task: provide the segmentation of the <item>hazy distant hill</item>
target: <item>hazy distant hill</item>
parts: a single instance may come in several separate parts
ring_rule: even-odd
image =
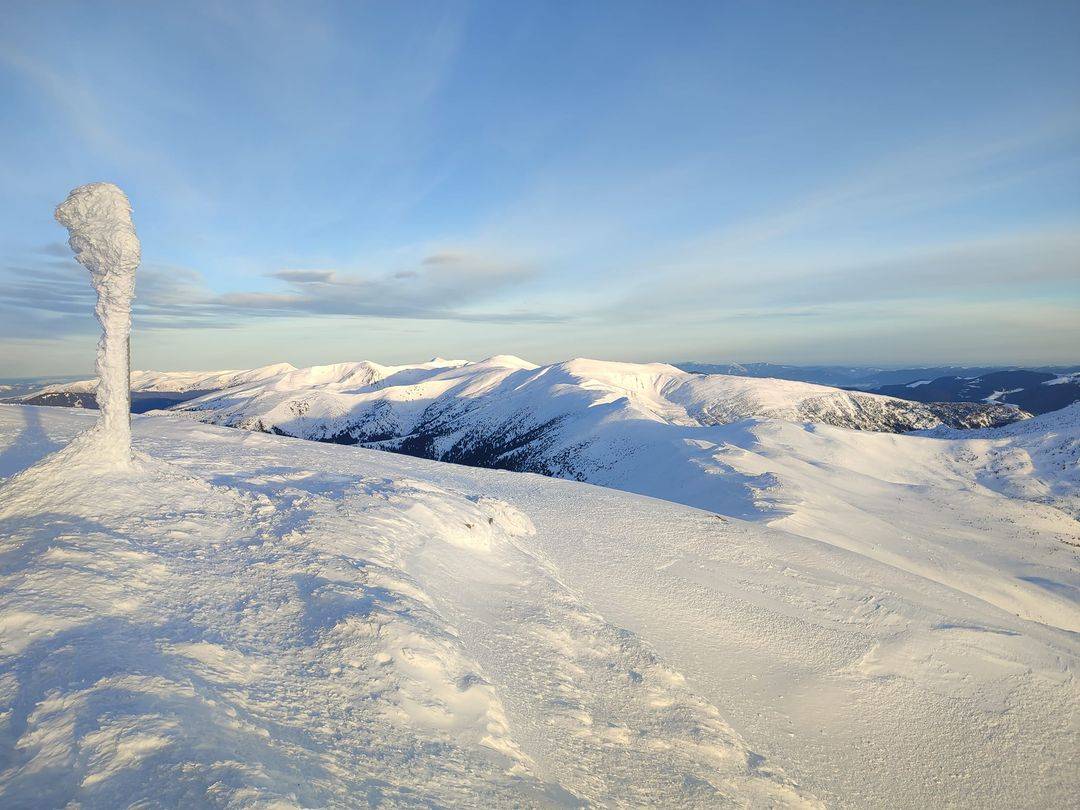
[[[1036,415],[1060,409],[1080,400],[1080,372],[1062,373],[1017,369],[992,372],[975,376],[944,376],[932,379],[914,381],[904,385],[892,385],[875,388],[874,393],[922,402],[988,402],[1012,404]]]
[[[1013,366],[938,366],[897,368],[885,368],[868,366],[810,365],[806,366],[765,363],[737,363],[715,364],[688,361],[673,363],[676,367],[693,373],[734,375],[760,378],[765,377],[800,381],[840,387],[864,389],[877,389],[884,386],[901,385],[917,381],[928,381],[947,376],[969,378],[1000,371],[1023,370]],[[1039,366],[1028,370],[1051,374],[1062,374],[1080,370],[1080,366]],[[946,397],[939,401],[951,401]]]

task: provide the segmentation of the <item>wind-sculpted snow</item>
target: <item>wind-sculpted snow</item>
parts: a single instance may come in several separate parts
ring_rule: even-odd
[[[968,448],[967,461],[977,467],[980,483],[1013,496],[1052,505],[1080,519],[1080,402],[1068,407],[998,429],[963,432],[940,428],[926,435],[965,440],[964,447]],[[1080,535],[1075,541],[1080,544]]]
[[[749,418],[771,418],[892,432],[932,428],[946,423],[966,427],[986,426],[1023,417],[1014,407],[982,405],[928,405],[792,381],[686,373],[666,364],[636,364],[580,360],[540,367],[514,357],[500,356],[476,363],[434,361],[417,366],[386,367],[365,363],[297,370],[250,385],[241,385],[182,404],[174,410],[214,424],[331,442],[355,444],[468,465],[527,471],[601,484],[714,509],[727,498],[704,469],[709,448],[726,440],[723,426]]]
[[[361,805],[487,807],[618,805],[815,805],[730,729],[717,708],[695,692],[640,639],[613,625],[560,582],[557,570],[532,548],[536,529],[526,513],[476,487],[461,489],[372,467],[361,475],[348,455],[340,467],[272,438],[201,432],[168,441],[127,469],[105,470],[78,464],[42,477],[31,466],[0,486],[3,546],[0,561],[0,686],[7,709],[0,744],[0,804],[7,806],[356,806]],[[24,408],[0,412],[2,446],[34,454],[34,441],[14,430]]]
[[[1075,517],[1015,493],[1030,470],[987,466],[992,454],[1070,445],[1080,434],[1077,417],[1035,420],[965,438],[895,435],[772,420],[712,426],[714,446],[698,448],[720,515],[571,481],[471,468],[153,416],[134,418],[135,466],[105,473],[77,464],[42,475],[35,463],[92,424],[92,415],[72,410],[0,405],[0,550],[0,806],[652,806],[783,806],[822,803],[834,807],[1070,806],[1080,773],[1076,757],[1080,610]],[[1076,456],[1053,457],[1070,478],[1037,466],[1037,475],[1076,495]]]

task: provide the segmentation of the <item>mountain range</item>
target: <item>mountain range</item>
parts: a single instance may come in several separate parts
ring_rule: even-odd
[[[709,477],[716,451],[730,442],[730,424],[753,418],[819,423],[862,430],[901,432],[939,427],[972,428],[1006,424],[1027,415],[1010,406],[984,403],[927,404],[791,381],[688,373],[665,364],[634,364],[578,359],[541,367],[513,356],[497,356],[478,362],[435,360],[414,365],[386,366],[366,361],[292,370],[235,385],[174,406],[168,413],[218,425],[341,444],[352,444],[463,464],[538,473],[610,486],[716,509],[716,489]]]
[[[891,368],[867,366],[821,365],[794,365],[763,362],[737,363],[712,363],[692,361],[680,361],[671,364],[681,369],[700,374],[715,374],[784,379],[848,388],[869,389],[886,385],[907,383],[913,380],[955,374],[977,374],[1000,370],[1001,366],[970,367],[945,365],[941,366],[905,368]]]
[[[168,413],[218,425],[332,443],[351,444],[466,465],[531,472],[599,484],[716,510],[740,508],[721,497],[712,476],[730,474],[715,458],[732,441],[730,425],[749,419],[775,419],[822,424],[865,431],[904,432],[942,427],[964,429],[1000,426],[1029,416],[1013,406],[996,403],[926,403],[788,380],[690,373],[666,364],[637,364],[581,359],[542,366],[505,354],[477,362],[436,358],[424,363],[392,366],[366,361],[301,368],[281,363],[249,370],[212,372],[136,372],[132,374],[133,408],[137,413],[166,408]],[[94,380],[52,386],[22,399],[23,404],[57,404],[93,407]]]

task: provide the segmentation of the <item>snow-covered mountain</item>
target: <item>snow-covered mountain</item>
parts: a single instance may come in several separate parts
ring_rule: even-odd
[[[367,362],[301,369],[185,402],[173,410],[209,423],[304,438],[367,446],[464,464],[536,472],[665,497],[712,509],[712,485],[707,460],[714,447],[728,439],[721,426],[750,417],[808,421],[867,430],[906,431],[947,425],[970,427],[992,425],[1024,416],[1011,407],[980,405],[929,405],[790,381],[688,373],[664,364],[643,365],[579,359],[541,367],[515,357],[499,356],[475,363],[435,361],[411,366],[384,366]]]
[[[1075,719],[1080,708],[1080,576],[1076,503],[1080,408],[996,429],[903,436],[760,418],[709,426],[714,446],[701,456],[720,514],[570,481],[454,465],[151,416],[133,419],[137,463],[129,470],[100,469],[67,455],[36,464],[94,422],[79,410],[0,404],[0,507],[0,806],[584,806],[1069,806],[1080,776]],[[657,413],[676,401],[649,388],[640,395]],[[574,383],[559,395],[610,397],[611,392]],[[467,383],[503,385],[494,371]]]
[[[131,373],[132,410],[137,413],[163,408],[191,399],[209,392],[222,390],[233,386],[255,383],[297,370],[289,363],[278,363],[253,369],[200,372],[177,372],[135,371]],[[88,379],[39,387],[10,400],[24,404],[87,408],[97,408],[95,394],[98,383],[97,379]]]
[[[210,391],[258,382],[296,371],[295,367],[288,363],[278,363],[252,369],[199,372],[164,372],[135,370],[131,372],[131,390],[142,392],[184,392],[194,390]],[[95,379],[87,379],[43,388],[39,393],[58,391],[77,393],[94,393],[99,382]]]
[[[0,382],[0,402],[10,401],[31,393],[40,391],[49,386],[60,385],[75,381],[78,377],[72,376],[65,377],[31,378],[7,378]]]

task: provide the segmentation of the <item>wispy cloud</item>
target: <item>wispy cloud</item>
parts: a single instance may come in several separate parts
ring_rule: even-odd
[[[237,315],[340,315],[394,318],[439,319],[479,322],[552,322],[566,320],[568,316],[528,311],[520,306],[499,309],[496,304],[504,294],[539,275],[536,268],[522,263],[496,260],[463,252],[439,252],[424,257],[415,269],[401,270],[379,274],[364,274],[322,270],[291,269],[272,272],[268,276],[284,283],[284,289],[273,291],[237,291],[218,296],[212,303]]]
[[[275,290],[237,290],[218,295],[209,289],[202,275],[192,270],[147,262],[138,270],[134,311],[134,322],[139,329],[229,328],[257,319],[315,316],[370,317],[394,319],[442,320],[481,323],[546,323],[564,321],[569,316],[534,311],[499,300],[509,291],[537,276],[535,269],[523,264],[499,261],[459,252],[433,254],[420,261],[415,270],[365,274],[325,270],[285,269],[265,274],[282,285]],[[4,313],[0,337],[54,337],[97,331],[91,315],[95,298],[83,270],[70,259],[50,258],[60,252],[52,243],[24,262],[0,268],[0,312]]]
[[[94,296],[85,271],[71,260],[51,259],[34,262],[30,261],[0,268],[0,308],[5,314],[0,320],[0,338],[58,338],[73,334],[91,334],[99,329],[93,318]],[[196,327],[231,326],[230,320],[222,321],[219,308],[215,307],[200,275],[190,270],[146,263],[140,268],[137,278],[134,320],[143,329],[180,329]]]
[[[7,39],[0,42],[0,66],[7,68],[25,81],[43,98],[51,101],[51,107],[60,112],[71,136],[68,148],[74,150],[90,149],[109,165],[143,174],[152,173],[162,188],[179,203],[188,207],[208,205],[207,199],[173,163],[165,150],[151,147],[146,141],[131,138],[118,123],[134,119],[131,109],[117,109],[115,93],[104,92],[79,71],[62,67],[47,61]]]
[[[661,320],[676,316],[683,319],[702,318],[719,322],[736,312],[744,319],[759,311],[763,317],[776,317],[776,313],[809,312],[823,317],[840,305],[880,306],[902,300],[962,301],[983,298],[1008,298],[1017,308],[1023,299],[1037,297],[1065,288],[1080,296],[1080,224],[1072,228],[1028,230],[999,236],[910,247],[902,252],[896,250],[776,259],[736,257],[716,260],[709,270],[673,282],[672,277],[652,278],[634,285],[627,294],[597,311],[599,318],[621,318],[632,312],[637,317]]]
[[[282,270],[267,274],[269,277],[296,284],[333,283],[335,272],[328,270]]]
[[[902,152],[883,155],[871,163],[852,166],[845,175],[807,194],[761,212],[722,223],[670,249],[663,262],[672,270],[694,273],[733,257],[746,257],[757,251],[770,251],[792,236],[809,234],[819,241],[827,241],[868,223],[887,238],[890,231],[889,219],[944,209],[966,200],[984,198],[1037,177],[1080,168],[1080,115],[1064,115],[1015,134],[980,140],[966,132],[965,137],[923,143]]]

